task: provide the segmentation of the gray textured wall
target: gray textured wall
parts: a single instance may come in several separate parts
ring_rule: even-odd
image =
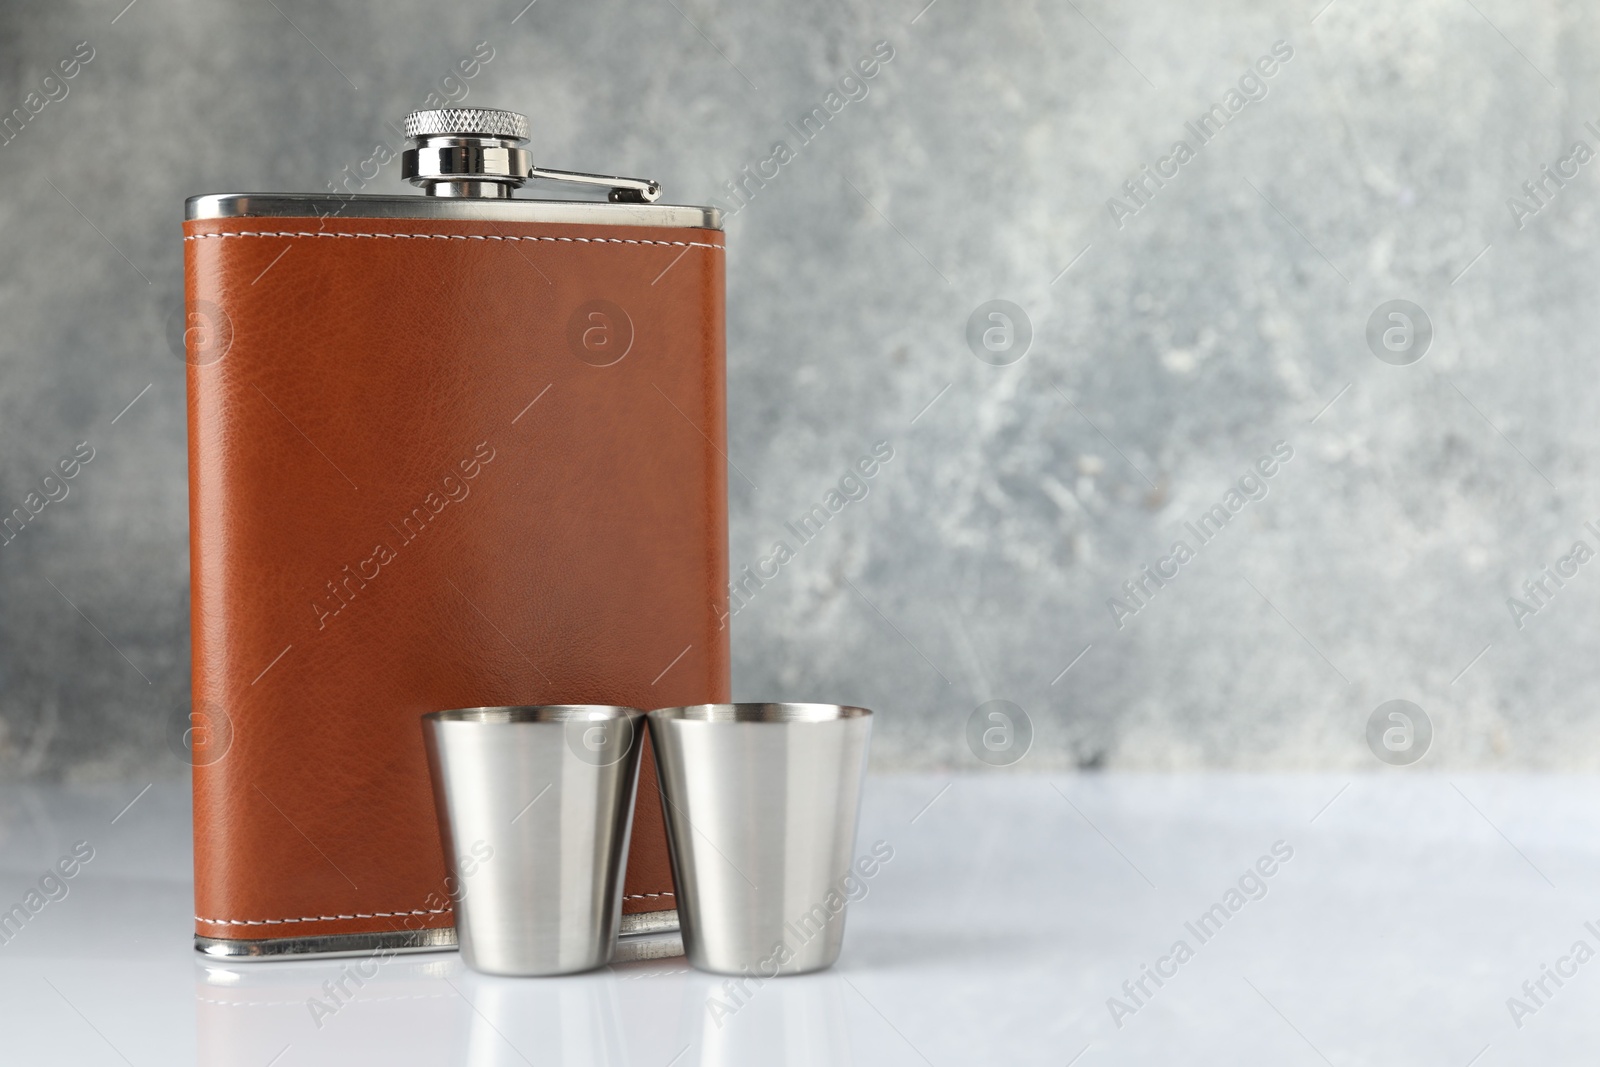
[[[776,4],[696,0],[313,4],[283,0],[108,2],[0,7],[0,111],[21,106],[84,40],[95,55],[0,151],[0,512],[17,506],[79,441],[95,449],[69,490],[0,550],[0,774],[179,775],[165,725],[187,698],[187,570],[183,379],[167,330],[181,293],[179,218],[185,194],[242,189],[316,190],[361,159],[482,40],[495,49],[466,100],[529,111],[541,162],[660,177],[672,200],[732,205],[724,185],[787,143],[793,156],[729,221],[732,559],[754,566],[876,441],[890,441],[894,459],[736,615],[737,695],[858,701],[881,710],[875,755],[880,766],[972,765],[965,725],[979,703],[1004,698],[1026,710],[1035,736],[1022,767],[1376,766],[1363,734],[1374,707],[1401,697],[1427,710],[1434,766],[1592,767],[1600,763],[1600,563],[1588,562],[1536,611],[1514,620],[1506,600],[1599,528],[1594,340],[1600,161],[1516,215],[1507,200],[1580,141],[1600,152],[1596,13],[1577,3],[1334,0],[1105,3]],[[1106,601],[1171,547],[1281,440],[1294,455],[1138,613],[1116,620]],[[1293,49],[1227,124],[1140,203],[1120,190],[1178,140],[1280,40]],[[969,315],[992,298],[1023,307],[1034,334],[1025,356],[1001,367],[978,359],[966,338]],[[1420,304],[1435,333],[1420,361],[1392,366],[1369,350],[1368,316],[1392,298]],[[895,54],[809,145],[788,129],[882,40]],[[372,187],[401,191],[395,164]]]

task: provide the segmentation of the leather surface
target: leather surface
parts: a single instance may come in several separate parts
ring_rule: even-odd
[[[452,920],[418,717],[435,709],[501,704],[604,703],[651,707],[730,699],[729,650],[720,612],[727,582],[722,233],[702,229],[362,219],[249,218],[185,223],[189,364],[196,933],[221,938],[293,937],[449,925]],[[652,755],[643,756],[623,908],[630,913],[675,907]],[[620,361],[602,367],[620,337],[617,308],[631,321],[632,343]],[[597,321],[579,309],[594,300],[611,302]]]

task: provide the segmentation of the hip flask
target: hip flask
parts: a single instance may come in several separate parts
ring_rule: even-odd
[[[190,498],[196,949],[212,957],[241,958],[414,951],[454,947],[453,904],[473,887],[446,872],[418,719],[442,708],[531,704],[686,705],[730,700],[728,632],[718,608],[727,584],[723,231],[715,208],[659,204],[656,182],[543,169],[531,163],[524,117],[490,108],[412,112],[401,170],[420,195],[224,194],[189,198],[184,229]],[[631,838],[617,960],[679,953],[676,903],[651,754],[644,753]],[[484,842],[458,841],[464,872],[497,862]],[[567,190],[571,200],[517,196],[528,183]]]

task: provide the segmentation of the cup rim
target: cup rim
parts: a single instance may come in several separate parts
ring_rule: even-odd
[[[823,703],[761,702],[699,704],[655,709],[647,713],[650,719],[656,721],[723,723],[761,723],[782,725],[797,724],[820,724],[872,717],[872,710],[863,707]]]
[[[484,725],[502,725],[536,723],[558,724],[635,719],[645,715],[643,710],[629,706],[586,704],[563,704],[555,705],[482,706],[435,711],[422,716],[424,723],[462,723]]]

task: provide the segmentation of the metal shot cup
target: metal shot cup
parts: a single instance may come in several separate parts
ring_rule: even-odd
[[[854,883],[851,865],[873,713],[863,708],[824,704],[700,704],[656,710],[648,715],[677,890],[677,901],[686,955],[695,967],[710,972],[768,977],[806,973],[833,965],[842,945],[846,908]]]
[[[527,976],[565,974],[592,969],[610,962],[617,937],[644,716],[639,709],[598,705],[475,707],[424,715],[423,730],[453,900],[460,951],[467,965],[486,974]]]

